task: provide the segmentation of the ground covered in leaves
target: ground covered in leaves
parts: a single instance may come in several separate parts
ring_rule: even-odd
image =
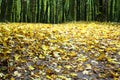
[[[79,22],[75,23],[55,24],[35,24],[27,23],[29,24],[23,23],[10,23],[6,24],[4,23],[0,23],[0,80],[120,80],[120,25],[111,23],[105,23],[89,22],[91,23],[85,22]]]

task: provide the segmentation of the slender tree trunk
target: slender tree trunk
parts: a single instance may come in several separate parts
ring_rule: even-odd
[[[80,19],[80,0],[77,0],[77,11],[76,16],[77,14],[77,19],[75,20],[79,21]]]
[[[27,1],[25,0],[21,0],[21,17],[20,21],[23,22],[27,22]]]
[[[7,0],[2,0],[1,5],[1,12],[0,17],[0,21],[5,21],[6,19],[6,12],[7,4]]]
[[[6,15],[6,19],[11,22],[12,22],[12,10],[13,12],[12,8],[13,4],[13,0],[8,0],[7,3],[7,13],[4,15]]]
[[[30,12],[29,10],[30,13],[31,18],[30,16],[30,22],[36,22],[37,16],[37,0],[30,0]]]

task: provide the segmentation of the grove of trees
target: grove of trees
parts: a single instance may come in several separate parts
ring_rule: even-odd
[[[0,0],[0,21],[2,22],[6,21],[11,22],[32,22],[53,23],[59,23],[71,21],[107,21],[120,22],[120,5],[120,0]]]

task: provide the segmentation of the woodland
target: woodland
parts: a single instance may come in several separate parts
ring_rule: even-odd
[[[120,0],[0,0],[0,80],[120,80],[120,7]]]
[[[72,21],[106,21],[119,22],[120,20],[120,10],[119,6],[120,2],[119,0],[0,0],[0,21],[3,22],[7,21],[10,22],[32,22],[37,23],[35,22],[48,23],[60,23]]]

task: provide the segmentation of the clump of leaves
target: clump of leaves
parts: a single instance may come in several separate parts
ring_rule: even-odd
[[[18,79],[31,79],[36,80],[49,79],[49,80],[53,79],[57,80],[58,79],[64,79],[68,80],[77,79],[111,79],[118,80],[120,77],[120,45],[120,25],[115,25],[103,23],[92,22],[90,23],[78,22],[76,23],[54,24],[34,24],[18,23],[0,24],[0,78],[3,79],[9,79],[13,80]]]

